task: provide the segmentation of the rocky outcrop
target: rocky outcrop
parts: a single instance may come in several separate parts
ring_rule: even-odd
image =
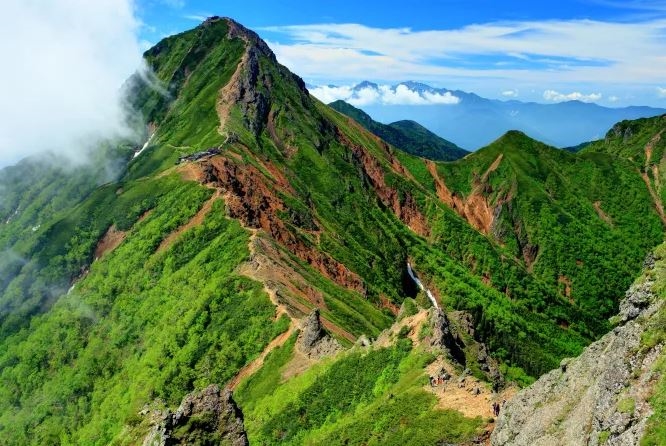
[[[458,334],[454,334],[449,320],[446,314],[440,309],[436,309],[431,319],[433,333],[430,342],[431,347],[443,349],[449,353],[454,360],[463,366],[467,364],[464,350],[466,345]]]
[[[187,395],[175,413],[168,410],[164,412],[153,413],[154,426],[143,441],[143,446],[162,446],[198,444],[202,445],[225,444],[233,446],[244,446],[249,445],[243,422],[243,416],[232,397],[231,390],[222,390],[216,385],[211,385],[201,391]]]
[[[485,344],[474,339],[475,334],[472,317],[469,313],[461,311],[452,312],[448,315],[438,308],[433,314],[431,320],[433,334],[430,340],[431,347],[442,349],[448,353],[457,363],[464,367],[469,367],[468,361],[473,361],[478,368],[493,385],[494,389],[499,389],[504,383],[496,360],[491,357]]]
[[[318,359],[335,354],[343,348],[337,340],[333,338],[324,330],[318,309],[314,309],[302,323],[301,330],[297,342],[297,348],[310,359]]]
[[[647,279],[630,288],[620,306],[619,325],[612,331],[590,346],[577,358],[563,360],[560,367],[541,377],[536,383],[520,392],[506,405],[499,417],[492,438],[492,445],[568,446],[581,445],[638,445],[643,434],[647,420],[652,412],[648,400],[654,380],[653,366],[664,346],[660,344],[650,348],[641,345],[641,336],[650,324],[650,319],[663,305],[663,300],[656,297],[652,290],[653,282]],[[649,266],[654,266],[654,262],[645,262]]]

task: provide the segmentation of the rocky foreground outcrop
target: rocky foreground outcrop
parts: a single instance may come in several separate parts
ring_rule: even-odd
[[[496,360],[491,357],[485,344],[476,340],[472,317],[469,313],[462,311],[454,311],[447,314],[440,309],[434,309],[431,319],[432,335],[430,339],[430,346],[444,351],[457,363],[464,368],[472,367],[467,361],[472,361],[476,363],[476,367],[483,373],[488,381],[492,383],[495,390],[499,389],[504,383]]]
[[[646,279],[630,288],[620,306],[619,323],[614,330],[586,348],[578,358],[563,360],[560,367],[541,377],[536,383],[520,392],[502,410],[491,438],[492,445],[523,445],[527,446],[586,445],[638,445],[645,431],[646,423],[652,412],[648,401],[656,378],[653,367],[660,355],[664,344],[649,346],[641,345],[641,336],[651,327],[653,316],[662,309],[664,300],[656,296],[653,290],[654,280]],[[646,262],[647,269],[654,268],[654,262]]]
[[[311,359],[320,359],[324,357],[333,355],[343,348],[338,341],[330,336],[324,329],[320,317],[319,310],[315,308],[303,322],[301,328],[301,332],[297,341],[297,346],[299,350]]]
[[[169,411],[153,413],[154,426],[143,441],[143,446],[205,445],[214,445],[245,446],[249,445],[244,426],[242,413],[232,398],[231,391],[226,389],[222,390],[216,385],[210,385],[201,391],[189,394],[184,398],[176,413]]]

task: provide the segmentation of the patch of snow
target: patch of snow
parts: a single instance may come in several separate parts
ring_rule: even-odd
[[[412,279],[422,291],[425,291],[427,296],[435,308],[438,309],[439,307],[437,302],[430,290],[425,288],[422,282],[416,276],[413,271],[410,263],[408,261],[407,265],[407,269],[408,273]]]
[[[136,158],[147,148],[151,141],[154,135],[154,133],[150,135],[150,136],[139,151],[135,152],[134,156],[133,154],[133,159]]]

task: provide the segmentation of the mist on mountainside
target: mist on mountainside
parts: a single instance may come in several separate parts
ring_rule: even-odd
[[[6,64],[0,72],[0,95],[3,99],[0,109],[0,167],[11,165],[28,156],[48,151],[66,157],[71,165],[87,161],[90,150],[100,142],[112,138],[127,138],[133,135],[128,114],[122,100],[121,84],[141,65],[141,48],[136,34],[139,24],[134,15],[134,6],[132,0],[102,0],[91,2],[84,0],[63,0],[56,2],[46,2],[35,0],[9,0],[4,3],[0,23],[5,37],[0,40],[0,51]]]

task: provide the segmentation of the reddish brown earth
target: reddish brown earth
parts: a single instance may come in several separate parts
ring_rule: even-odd
[[[426,237],[430,234],[430,229],[424,216],[414,198],[410,193],[404,193],[402,199],[396,189],[387,186],[384,175],[384,169],[378,160],[368,152],[366,148],[353,142],[345,135],[338,130],[337,138],[344,145],[350,148],[355,161],[359,164],[382,203],[393,211],[396,216],[412,230],[416,233],[422,236]],[[393,159],[391,154],[389,160],[393,168],[399,173],[404,172],[404,169],[397,160]],[[388,145],[384,148],[388,151]]]
[[[605,213],[601,207],[601,202],[596,200],[593,204],[595,210],[598,216],[604,221],[608,224],[612,226],[612,219]]]
[[[206,181],[223,190],[229,216],[238,220],[247,228],[262,230],[300,259],[306,262],[318,270],[326,277],[346,288],[365,294],[366,290],[362,279],[348,268],[325,253],[319,251],[313,246],[309,245],[290,230],[279,214],[286,210],[286,206],[278,196],[274,188],[268,185],[266,178],[256,167],[249,165],[241,166],[224,157],[214,157],[205,164]]]
[[[94,259],[100,258],[105,254],[112,251],[120,245],[125,238],[127,234],[126,232],[117,230],[118,229],[113,224],[107,231],[104,235],[99,241],[94,252]]]
[[[558,278],[558,283],[563,284],[564,286],[564,296],[568,298],[571,303],[573,303],[573,300],[571,296],[572,292],[572,285],[571,278],[570,280],[567,276],[561,275]]]
[[[646,158],[646,166],[651,160],[652,154],[654,146],[661,140],[661,135],[662,137],[663,130],[662,130],[651,138],[651,139],[646,145],[644,149]]]
[[[450,191],[437,171],[436,164],[431,161],[427,161],[427,166],[429,171],[435,182],[436,190],[438,198],[456,212],[476,229],[485,234],[489,234],[493,221],[493,209],[489,204],[486,197],[481,192],[482,187],[475,187],[471,194],[467,198],[462,197],[457,194]],[[501,161],[502,155],[500,154],[483,176],[484,182],[491,171],[495,170]]]
[[[663,224],[666,225],[666,216],[663,205],[659,197],[653,187],[649,177],[646,172],[640,173],[641,177],[645,183],[651,196],[656,210],[661,219]]]
[[[388,309],[394,315],[398,315],[400,308],[399,306],[392,302],[384,295],[380,295],[380,307]]]

